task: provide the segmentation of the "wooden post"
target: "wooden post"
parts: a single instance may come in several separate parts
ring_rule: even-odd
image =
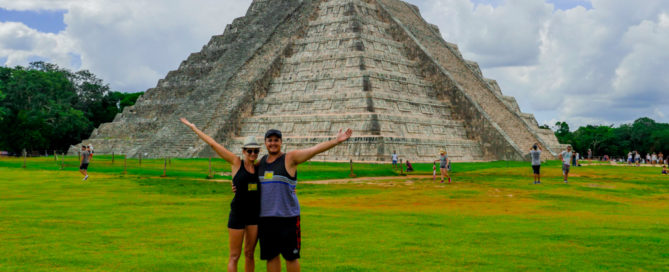
[[[164,168],[163,175],[160,177],[164,177],[168,176],[166,174],[167,161],[167,158],[165,158],[164,161]]]
[[[124,155],[124,169],[123,174],[127,174],[127,155]]]
[[[114,158],[115,160],[114,156],[115,158],[114,154],[115,155],[113,151],[112,153],[112,164],[114,164]]]
[[[353,161],[354,160],[350,159],[350,173],[349,177],[353,178],[357,176],[354,174],[353,167]]]
[[[212,158],[210,155],[209,160],[209,175],[206,177],[210,179],[213,178],[212,171]],[[242,166],[243,168],[243,165]]]
[[[54,161],[58,162],[56,161],[58,161],[56,150],[55,149],[53,153],[54,155]]]
[[[23,150],[23,164],[22,168],[26,168],[26,160],[27,152],[25,148]]]

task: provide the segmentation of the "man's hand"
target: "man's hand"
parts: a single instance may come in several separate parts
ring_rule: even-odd
[[[337,142],[339,143],[343,142],[347,140],[351,137],[352,133],[352,131],[350,128],[345,131],[345,132],[340,129],[336,136]]]
[[[236,193],[237,189],[236,190],[236,186],[232,185],[231,184],[232,188],[232,192],[235,193]]]

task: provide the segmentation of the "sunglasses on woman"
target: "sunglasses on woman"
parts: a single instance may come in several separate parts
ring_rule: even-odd
[[[245,151],[249,154],[259,154],[259,149],[246,149]]]

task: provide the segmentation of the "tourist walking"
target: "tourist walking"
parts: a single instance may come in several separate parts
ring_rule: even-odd
[[[564,183],[568,183],[568,177],[570,169],[570,163],[573,156],[572,148],[569,144],[569,146],[567,146],[567,150],[560,153],[559,158],[562,162],[562,169],[563,173]]]
[[[628,154],[628,156],[627,161],[628,165],[632,165],[634,163],[633,154],[631,151]]]
[[[227,271],[237,271],[239,261],[243,246],[245,261],[245,272],[255,271],[254,254],[258,239],[258,226],[260,210],[260,193],[261,189],[258,174],[258,168],[255,163],[258,157],[261,146],[256,141],[255,137],[251,136],[247,137],[243,143],[242,150],[243,158],[241,158],[218,143],[212,138],[204,133],[186,119],[181,118],[180,121],[190,128],[205,142],[210,145],[217,154],[231,165],[231,173],[233,177],[232,181],[235,195],[231,201],[228,221],[229,243],[230,252],[228,262]]]
[[[634,158],[636,166],[639,167],[641,162],[641,154],[637,151],[635,151]]]
[[[542,149],[536,144],[535,144],[531,147],[530,151],[531,163],[534,175],[534,184],[540,184],[540,175],[541,157]]]
[[[296,193],[297,177],[297,166],[309,160],[318,154],[322,153],[349,139],[353,130],[339,131],[332,140],[318,144],[310,148],[295,150],[285,153],[281,152],[282,142],[282,134],[279,130],[271,129],[265,133],[265,146],[269,154],[262,157],[260,161],[258,171],[261,183],[261,208],[259,226],[259,232],[261,259],[267,261],[267,272],[281,272],[281,263],[279,255],[283,256],[288,272],[300,271],[299,261],[301,246],[300,208]]]
[[[90,152],[87,150],[87,146],[83,145],[82,144],[80,156],[80,160],[81,164],[80,163],[79,171],[84,177],[81,181],[86,181],[89,177],[87,170],[90,162],[91,156]]]
[[[444,177],[445,175],[448,179],[448,183],[451,183],[451,178],[448,173],[449,169],[450,161],[448,157],[447,152],[444,150],[440,150],[440,157],[437,161],[436,159],[435,162],[440,162],[441,183],[445,182],[444,181]]]
[[[398,156],[394,150],[393,153],[391,156],[392,161],[393,169],[396,169],[398,165]]]

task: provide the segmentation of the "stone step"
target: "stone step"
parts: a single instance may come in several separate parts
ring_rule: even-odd
[[[452,108],[450,101],[440,101],[427,97],[420,97],[410,96],[404,93],[388,92],[381,91],[368,93],[360,92],[359,90],[353,91],[337,91],[336,93],[326,92],[316,93],[306,96],[290,92],[276,93],[256,101],[255,107],[266,107],[263,105],[279,105],[291,103],[301,103],[297,108],[308,108],[310,104],[317,109],[326,109],[331,107],[326,104],[343,103],[350,100],[365,99],[369,97],[375,100],[384,100],[388,102],[405,103],[418,106],[425,105],[435,107]],[[412,111],[412,108],[406,108],[406,111]]]
[[[417,67],[417,63],[415,61],[409,60],[404,56],[402,55],[374,52],[357,51],[353,52],[339,51],[331,51],[312,54],[295,56],[295,55],[285,59],[283,64],[300,65],[309,64],[315,62],[342,61],[340,65],[331,64],[332,68],[339,67],[355,67],[359,68],[359,61],[362,57],[366,65],[373,65],[378,61],[389,62],[398,65],[404,65],[413,68]]]

